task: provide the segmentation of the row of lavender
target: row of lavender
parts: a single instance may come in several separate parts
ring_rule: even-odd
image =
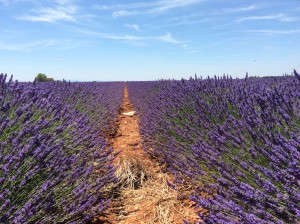
[[[81,223],[86,222],[96,215],[100,213],[109,205],[109,186],[115,181],[114,170],[111,164],[112,155],[111,150],[107,150],[104,136],[100,137],[116,116],[122,99],[123,83],[73,83],[63,82],[41,83],[19,83],[11,79],[6,81],[6,75],[0,74],[0,223]]]
[[[196,189],[191,198],[199,206],[209,210],[209,216],[199,215],[207,223],[291,223],[299,221],[300,213],[300,82],[294,77],[261,78],[236,80],[225,77],[204,80],[194,79],[177,81],[133,82],[127,83],[130,98],[141,116],[141,131],[147,151],[169,165],[169,170],[175,174],[179,181],[187,181],[192,182]],[[204,197],[199,195],[209,195]]]

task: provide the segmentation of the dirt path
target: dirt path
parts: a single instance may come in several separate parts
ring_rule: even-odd
[[[111,141],[112,147],[116,150],[122,150],[115,162],[117,167],[116,174],[119,180],[119,184],[116,190],[116,197],[113,199],[111,207],[106,213],[104,219],[102,216],[100,223],[122,223],[126,224],[161,223],[183,223],[183,219],[187,220],[193,223],[198,219],[196,212],[192,207],[193,204],[187,200],[184,202],[178,200],[178,192],[172,189],[168,186],[167,181],[171,181],[172,177],[168,174],[163,172],[161,166],[150,158],[142,149],[141,138],[139,132],[139,118],[136,114],[132,116],[123,115],[123,113],[134,111],[133,105],[129,101],[127,88],[125,86],[123,104],[121,108],[118,122],[119,124],[117,134]]]

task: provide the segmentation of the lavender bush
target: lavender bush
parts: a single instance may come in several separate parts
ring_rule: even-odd
[[[115,180],[113,167],[111,163],[113,156],[106,146],[103,130],[106,130],[116,116],[122,97],[123,83],[70,83],[66,82],[48,83],[19,83],[11,78],[6,83],[6,75],[0,74],[0,223],[84,223],[89,221],[93,216],[102,212],[109,205],[109,187]]]
[[[199,206],[209,210],[209,215],[199,214],[206,223],[295,223],[300,221],[300,88],[300,82],[294,77],[250,78],[235,80],[227,76],[204,80],[196,78],[188,80],[174,81],[140,82],[131,82],[127,83],[130,98],[141,116],[141,131],[147,151],[163,162],[168,164],[169,170],[176,175],[179,181],[186,180],[193,183],[197,190],[190,197]]]

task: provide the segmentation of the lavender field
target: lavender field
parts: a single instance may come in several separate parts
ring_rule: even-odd
[[[84,223],[107,208],[109,204],[110,186],[115,180],[113,167],[111,163],[111,150],[107,150],[103,133],[108,130],[117,115],[117,111],[122,99],[123,83],[70,83],[66,82],[50,83],[19,83],[11,79],[6,81],[6,75],[1,74],[0,79],[0,184],[0,223]]]
[[[300,212],[300,81],[299,76],[296,72],[297,77],[256,78],[235,80],[227,76],[210,78],[202,80],[196,77],[189,80],[173,81],[141,82],[128,82],[129,95],[141,115],[141,131],[147,151],[162,162],[168,164],[168,168],[177,178],[177,182],[196,185],[196,191],[189,196],[198,206],[209,210],[209,215],[198,214],[207,223],[295,223],[299,222]]]
[[[61,82],[38,83],[34,82],[20,83],[1,73],[0,78],[0,223],[90,223],[94,217],[109,209],[114,184],[117,182],[113,162],[115,155],[108,145],[107,136],[114,135],[117,115],[122,102],[123,90],[127,85],[130,100],[140,117],[140,132],[142,137],[144,150],[168,169],[176,178],[171,187],[176,189],[177,184],[193,186],[193,190],[188,197],[199,207],[209,210],[207,214],[198,213],[203,223],[300,223],[300,76],[295,72],[296,77],[292,76],[236,79],[226,76],[204,79],[196,77],[188,80],[166,80],[147,82],[90,82],[83,83]]]

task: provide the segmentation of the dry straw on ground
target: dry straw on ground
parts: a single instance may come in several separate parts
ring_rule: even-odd
[[[147,164],[138,158],[126,157],[121,157],[119,166],[116,172],[121,187],[120,192],[121,192],[120,197],[126,206],[127,207],[123,207],[125,216],[119,218],[119,223],[145,223],[149,224],[156,223],[182,223],[184,218],[191,220],[197,220],[197,216],[192,208],[187,208],[178,198],[178,192],[172,189],[168,186],[167,182],[170,177],[159,169],[149,169],[149,164]]]
[[[127,89],[124,90],[124,99],[122,107],[120,110],[117,133],[115,137],[111,139],[111,146],[117,150],[122,150],[114,162],[117,168],[115,173],[118,179],[117,185],[113,188],[114,194],[111,205],[107,212],[101,217],[97,217],[95,222],[102,223],[155,224],[159,223],[164,224],[171,224],[183,223],[184,218],[192,223],[196,223],[199,217],[197,216],[196,211],[193,207],[193,203],[186,198],[184,201],[179,199],[180,192],[169,187],[168,184],[173,179],[171,175],[163,171],[163,167],[148,156],[142,148],[141,139],[139,133],[139,125],[137,113],[127,116],[127,112],[133,111],[133,107],[130,103],[128,97]]]

